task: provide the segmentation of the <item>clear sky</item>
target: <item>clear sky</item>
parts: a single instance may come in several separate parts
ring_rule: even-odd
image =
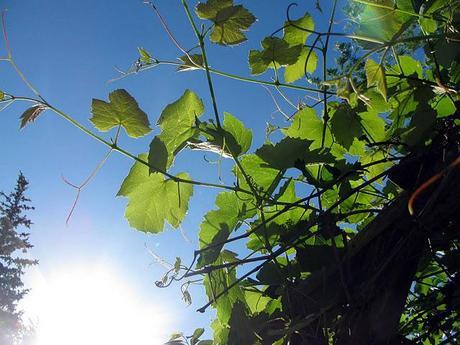
[[[87,314],[84,327],[90,327],[107,316],[99,314],[98,308],[109,310],[112,318],[98,325],[99,329],[111,328],[113,333],[104,335],[116,345],[126,336],[122,326],[132,322],[139,332],[151,337],[149,344],[161,344],[176,329],[190,334],[194,328],[208,326],[213,312],[202,315],[194,312],[205,301],[200,287],[191,290],[194,303],[188,307],[182,302],[178,284],[165,290],[156,288],[153,281],[160,279],[164,270],[147,251],[145,245],[170,263],[178,256],[188,263],[197,244],[197,235],[203,214],[213,207],[216,191],[196,188],[182,229],[191,243],[178,231],[169,230],[159,235],[148,235],[131,229],[123,216],[126,199],[114,197],[133,162],[114,153],[82,195],[68,227],[65,222],[76,192],[62,181],[61,175],[75,184],[83,181],[107,152],[106,148],[50,112],[45,113],[33,124],[19,132],[19,117],[28,105],[18,103],[0,113],[2,158],[0,162],[0,190],[11,191],[20,169],[30,182],[29,195],[37,209],[29,214],[33,221],[31,241],[35,246],[30,255],[40,260],[39,267],[27,273],[26,280],[32,290],[25,304],[30,316],[45,318],[38,326],[44,332],[51,332],[52,326],[46,324],[46,315],[52,313],[65,316],[68,308]],[[89,128],[91,98],[107,99],[108,93],[114,89],[125,88],[133,95],[154,125],[165,105],[177,99],[187,87],[192,89],[205,101],[207,118],[212,115],[205,75],[201,72],[176,73],[173,68],[164,66],[109,84],[108,80],[117,76],[115,67],[126,69],[138,58],[137,47],[144,47],[156,58],[173,60],[181,55],[168,38],[152,11],[139,0],[27,0],[0,0],[0,8],[7,8],[7,27],[14,58],[27,77],[51,104],[64,111]],[[254,130],[253,150],[263,142],[266,121],[280,122],[281,117],[266,90],[259,86],[214,76],[219,109],[233,114]],[[248,34],[249,41],[233,49],[209,45],[209,59],[212,67],[245,76],[249,74],[247,59],[249,49],[259,49],[261,39],[282,26],[289,1],[273,0],[254,0],[242,2],[258,19]],[[196,43],[179,0],[156,0],[157,5],[177,37],[185,47],[193,47]],[[176,161],[173,172],[188,170],[195,179],[219,182],[217,165],[205,162],[203,153],[184,151]],[[6,62],[0,62],[0,90],[19,96],[33,96]],[[123,136],[119,144],[136,154],[147,151],[149,142],[158,130],[138,141]],[[314,8],[315,1],[301,1],[293,13],[297,17],[309,10],[319,27],[324,29],[325,23]],[[67,322],[70,328],[83,321],[76,316]],[[288,93],[296,103],[304,94]],[[86,345],[101,344],[99,338],[86,341]],[[0,56],[6,56],[3,42],[0,46]],[[287,113],[295,110],[281,102]],[[61,301],[52,309],[48,301]],[[232,184],[228,175],[223,174],[224,182]],[[223,162],[223,169],[230,167],[230,162]],[[272,76],[268,73],[262,77],[269,81]],[[148,344],[139,338],[135,344]],[[105,133],[106,139],[115,133]],[[213,161],[217,157],[206,155]]]

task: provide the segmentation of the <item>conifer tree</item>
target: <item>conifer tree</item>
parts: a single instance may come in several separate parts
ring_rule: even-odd
[[[14,191],[8,194],[0,191],[0,345],[8,345],[17,344],[20,340],[25,329],[21,321],[21,312],[18,308],[18,303],[28,291],[24,286],[22,279],[25,268],[37,264],[38,260],[32,260],[24,256],[32,246],[29,241],[29,234],[28,230],[32,223],[26,213],[34,208],[30,205],[30,199],[26,198],[26,193],[28,186],[28,182],[22,173],[20,173]]]

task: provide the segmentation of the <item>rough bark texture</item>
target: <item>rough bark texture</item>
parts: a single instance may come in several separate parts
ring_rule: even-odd
[[[326,328],[335,330],[336,345],[362,345],[404,344],[398,334],[398,328],[400,317],[420,260],[423,256],[428,254],[428,241],[432,235],[441,233],[447,229],[459,228],[460,220],[459,200],[460,192],[460,171],[457,167],[447,171],[438,182],[422,193],[415,204],[417,216],[410,216],[407,205],[410,192],[405,192],[386,208],[362,231],[349,244],[344,254],[340,259],[340,265],[332,265],[314,274],[288,291],[294,314],[306,320],[306,325],[293,342],[293,344],[328,344],[322,330]],[[422,182],[434,170],[440,171],[439,166],[435,161],[430,161],[425,157],[423,164],[429,165],[428,172],[418,176]],[[406,167],[401,173],[415,174]]]

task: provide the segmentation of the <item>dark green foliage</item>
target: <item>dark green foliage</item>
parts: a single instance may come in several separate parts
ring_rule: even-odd
[[[12,193],[6,194],[0,191],[0,308],[0,345],[9,345],[16,344],[22,337],[25,330],[22,325],[21,312],[17,308],[17,304],[24,296],[28,291],[24,286],[22,279],[24,273],[24,269],[32,265],[36,265],[38,261],[25,258],[23,256],[32,246],[29,241],[29,235],[28,230],[32,223],[25,213],[33,209],[29,204],[30,200],[26,196],[26,191],[28,187],[28,183],[24,176],[20,172],[15,189]]]

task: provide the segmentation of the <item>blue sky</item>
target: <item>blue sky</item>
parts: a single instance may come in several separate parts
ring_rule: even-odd
[[[145,244],[167,261],[173,262],[178,255],[187,263],[197,245],[197,235],[203,214],[213,207],[216,191],[196,188],[187,217],[182,226],[191,243],[187,242],[179,231],[168,230],[159,235],[147,235],[130,228],[123,216],[126,200],[114,197],[133,161],[114,153],[91,183],[83,191],[69,226],[64,223],[76,192],[62,181],[61,175],[75,183],[83,181],[106,153],[107,149],[50,112],[44,113],[35,123],[20,131],[18,118],[28,105],[18,103],[0,113],[2,158],[0,162],[0,190],[12,190],[20,169],[30,181],[29,195],[37,209],[29,214],[33,221],[31,241],[35,246],[30,255],[40,260],[39,269],[25,277],[30,284],[36,284],[38,274],[45,281],[63,271],[93,272],[94,267],[106,267],[147,305],[158,306],[158,313],[166,310],[175,317],[161,331],[166,334],[178,329],[190,334],[194,328],[209,325],[213,312],[202,315],[194,311],[205,301],[200,288],[191,289],[194,305],[185,307],[177,285],[167,289],[158,289],[153,285],[165,270],[147,252]],[[109,84],[108,80],[117,76],[116,68],[127,69],[138,56],[137,47],[144,47],[156,58],[173,60],[181,54],[167,37],[154,13],[139,0],[110,1],[96,0],[67,1],[59,0],[32,0],[26,1],[0,0],[0,8],[7,8],[7,28],[15,61],[48,102],[67,113],[89,128],[91,98],[107,99],[108,93],[114,89],[125,88],[133,95],[154,125],[164,107],[178,98],[186,88],[192,89],[205,101],[207,117],[211,116],[211,108],[205,76],[200,72],[176,73],[173,68],[164,66]],[[231,112],[254,131],[253,150],[263,142],[266,121],[280,121],[281,117],[266,90],[259,86],[214,76],[219,111]],[[259,19],[248,34],[249,41],[233,49],[208,45],[210,65],[214,68],[245,76],[249,75],[247,56],[249,49],[259,49],[261,39],[283,25],[288,1],[275,0],[265,1],[242,1]],[[188,48],[197,44],[179,0],[157,0],[156,4],[183,46]],[[217,165],[205,163],[202,153],[183,152],[176,161],[173,172],[188,170],[195,179],[219,182]],[[0,90],[19,96],[33,96],[6,62],[0,62]],[[120,145],[136,154],[147,151],[149,143],[156,131],[139,141],[122,136]],[[292,12],[298,17],[308,10],[324,30],[325,23],[314,8],[314,1],[305,1]],[[297,93],[288,93],[295,102],[304,95]],[[3,42],[0,46],[0,56],[6,56]],[[224,182],[232,184],[228,174],[223,174]],[[223,162],[223,170],[230,168],[229,162]],[[268,73],[260,78],[268,80],[272,77]],[[289,113],[294,111],[281,103]],[[105,133],[106,139],[115,133]]]

